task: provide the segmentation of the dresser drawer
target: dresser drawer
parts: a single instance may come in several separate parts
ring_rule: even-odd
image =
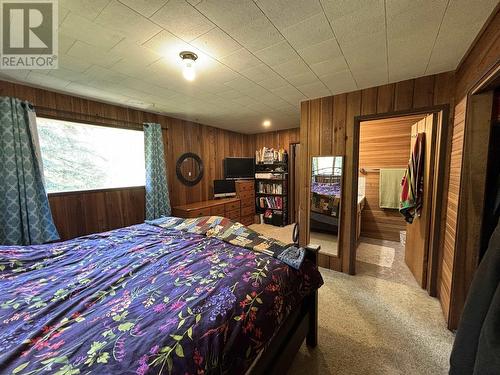
[[[241,208],[248,207],[254,207],[255,209],[255,201],[254,197],[252,197],[250,198],[242,199],[241,202]]]
[[[254,224],[254,215],[252,214],[253,215],[243,216],[241,218],[241,223],[247,226]]]
[[[210,209],[211,208],[201,208],[201,209],[189,211],[188,215],[188,218],[194,218],[204,216],[208,216],[211,214]]]
[[[236,184],[236,188],[238,193],[240,193],[246,191],[253,191],[254,189],[254,182],[252,181],[237,181]]]
[[[248,190],[250,191],[244,191],[239,193],[239,198],[242,199],[254,198],[255,196],[255,192],[252,190]]]
[[[224,216],[225,210],[224,205],[219,205],[210,208],[210,215],[215,216]]]
[[[230,211],[226,211],[225,217],[229,218],[230,219],[235,221],[239,221],[240,219],[240,210],[238,209]]]
[[[255,213],[255,206],[249,206],[247,207],[242,207],[241,210],[241,216],[244,217],[242,216],[254,215]]]
[[[237,210],[239,211],[240,207],[240,202],[238,201],[236,202],[226,203],[225,206],[225,210],[226,212],[230,211]]]

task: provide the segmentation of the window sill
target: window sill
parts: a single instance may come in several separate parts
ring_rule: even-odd
[[[72,195],[90,194],[95,193],[101,193],[118,191],[123,190],[137,190],[141,189],[144,190],[146,186],[142,185],[140,186],[131,186],[123,187],[109,188],[97,189],[81,190],[69,191],[57,192],[47,193],[48,197],[54,197]]]

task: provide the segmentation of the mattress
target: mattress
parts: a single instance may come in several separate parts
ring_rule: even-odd
[[[217,238],[142,224],[54,244],[24,247],[0,245],[0,368],[7,373],[57,373],[64,374],[91,373],[102,374],[145,373],[245,373],[287,316],[305,296],[322,284],[321,276],[313,264],[306,260],[299,271],[266,254],[230,244]]]

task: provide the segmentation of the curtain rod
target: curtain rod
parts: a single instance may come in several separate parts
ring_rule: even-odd
[[[136,122],[118,119],[99,115],[89,114],[78,112],[64,110],[34,105],[35,111],[40,110],[42,113],[49,114],[52,112],[57,114],[68,115],[69,119],[77,120],[73,117],[77,116],[81,116],[90,119],[105,121],[111,121],[117,123],[118,125],[123,124],[131,125],[135,127],[141,127],[145,124],[141,122]],[[167,128],[166,125],[162,125],[162,128]]]

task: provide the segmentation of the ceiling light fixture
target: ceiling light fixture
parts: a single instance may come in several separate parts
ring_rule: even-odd
[[[270,120],[267,120],[263,121],[262,125],[265,127],[267,127],[271,126],[271,122]]]
[[[194,67],[194,64],[198,57],[195,53],[188,51],[182,51],[184,52],[180,52],[179,56],[181,57],[183,63],[183,67],[182,72],[185,79],[189,81],[193,81],[194,80],[196,75]]]

